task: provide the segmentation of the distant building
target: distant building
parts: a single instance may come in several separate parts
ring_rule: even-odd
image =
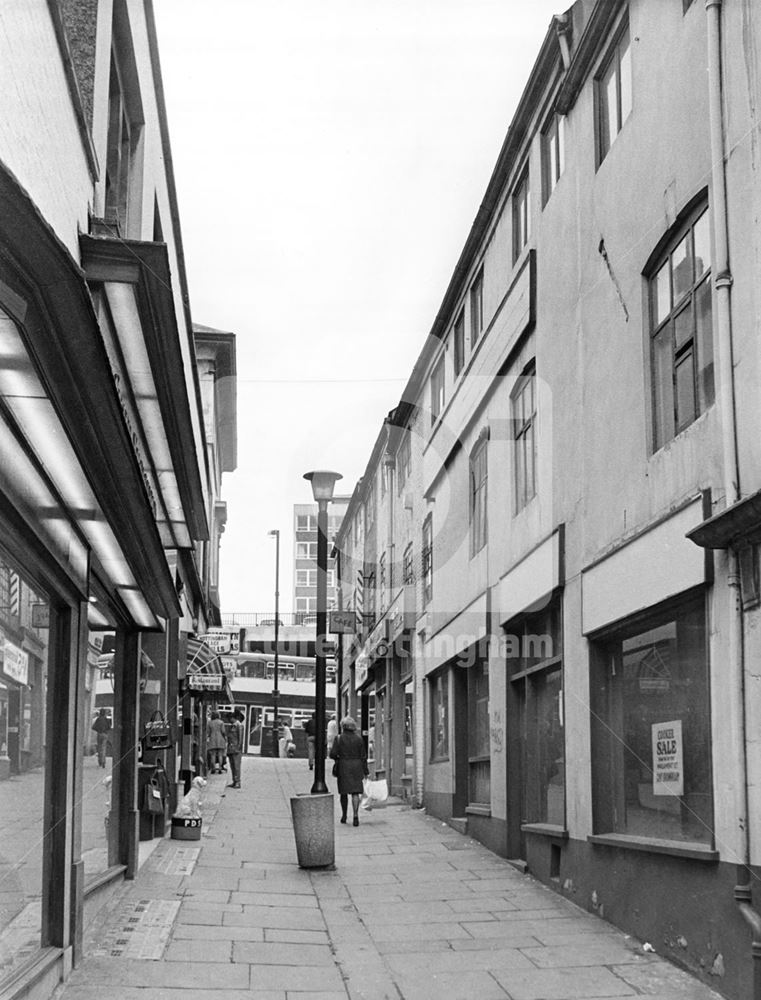
[[[317,503],[294,504],[293,583],[293,609],[296,614],[315,614],[317,609]],[[328,535],[329,548],[343,519],[344,514],[351,498],[347,496],[335,496],[329,508]],[[334,561],[329,558],[327,599],[329,609],[336,607],[337,594]]]

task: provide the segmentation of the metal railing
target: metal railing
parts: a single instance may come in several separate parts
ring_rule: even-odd
[[[247,612],[222,614],[222,624],[226,627],[240,627],[275,626],[275,612],[268,612]],[[314,626],[316,622],[316,612],[281,613],[278,616],[279,626],[283,627],[294,626]]]

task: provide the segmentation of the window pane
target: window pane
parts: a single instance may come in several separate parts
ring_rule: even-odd
[[[602,112],[601,116],[603,131],[602,136],[603,140],[602,145],[603,152],[608,150],[618,130],[617,123],[617,97],[616,64],[614,59],[603,76],[601,88],[602,98]]]
[[[672,324],[666,324],[653,340],[653,391],[655,411],[655,431],[656,447],[659,448],[673,437],[674,429],[673,367]]]
[[[673,300],[675,305],[691,288],[693,283],[692,276],[691,256],[689,250],[690,239],[687,233],[674,250],[672,254],[673,288]]]
[[[709,269],[711,264],[709,212],[705,211],[695,224],[694,231],[695,280],[698,280],[705,271]]]
[[[714,389],[714,372],[711,287],[710,280],[706,279],[697,289],[695,299],[696,337],[698,364],[698,386],[700,410],[703,411],[713,404],[715,396]]]
[[[632,78],[631,51],[628,30],[620,43],[619,51],[620,65],[621,116],[618,127],[620,129],[632,110]]]
[[[668,260],[661,266],[653,282],[653,291],[654,299],[653,308],[656,326],[660,325],[667,317],[671,309],[670,292],[670,264]]]
[[[528,821],[563,826],[565,817],[564,738],[562,718],[562,705],[561,670],[554,670],[529,679],[529,685],[533,690],[534,724],[532,728],[534,745],[530,767],[536,787],[535,794],[528,797],[529,802],[533,801],[536,815],[529,814]]]
[[[596,833],[607,831],[674,841],[711,842],[712,806],[710,775],[711,744],[708,703],[704,607],[703,599],[687,607],[612,645],[597,671],[605,674],[604,682],[607,692],[601,728],[597,730],[593,750],[593,767],[597,766]],[[604,726],[608,726],[611,733],[603,735]],[[620,665],[613,672],[611,662]]]
[[[677,405],[677,430],[681,430],[695,419],[696,415],[695,401],[694,352],[690,349],[681,356],[677,362],[675,374]]]
[[[684,308],[675,317],[673,322],[674,328],[675,350],[678,354],[683,347],[693,339],[692,309],[689,304]]]

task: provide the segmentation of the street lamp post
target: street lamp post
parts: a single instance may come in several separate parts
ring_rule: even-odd
[[[325,651],[327,635],[327,561],[328,505],[332,499],[335,482],[343,477],[339,473],[323,470],[305,473],[303,477],[311,482],[314,499],[318,505],[317,578],[317,600],[315,658],[315,717],[316,727],[314,780],[311,790],[311,794],[324,794],[328,791],[325,779],[326,733],[326,658]]]
[[[275,606],[274,629],[274,669],[272,699],[274,715],[272,733],[273,739],[272,756],[278,757],[278,742],[277,737],[279,688],[278,690],[279,674],[279,534],[279,529],[270,530],[269,535],[275,537]]]

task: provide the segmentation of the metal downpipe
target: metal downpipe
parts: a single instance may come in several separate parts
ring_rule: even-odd
[[[707,24],[709,112],[712,170],[712,203],[714,223],[716,304],[717,308],[716,338],[719,384],[718,403],[720,412],[725,495],[728,508],[740,499],[739,467],[736,428],[731,312],[731,292],[732,278],[729,264],[727,199],[722,82],[722,0],[705,0]],[[731,722],[735,731],[735,765],[739,789],[735,798],[740,814],[737,818],[741,832],[742,859],[738,867],[738,884],[734,890],[734,897],[743,918],[752,932],[753,984],[752,1000],[761,1000],[761,915],[753,908],[750,872],[750,833],[748,823],[749,809],[746,730],[747,726],[744,681],[743,617],[737,552],[731,546],[727,551],[727,574],[730,683],[732,687]]]

